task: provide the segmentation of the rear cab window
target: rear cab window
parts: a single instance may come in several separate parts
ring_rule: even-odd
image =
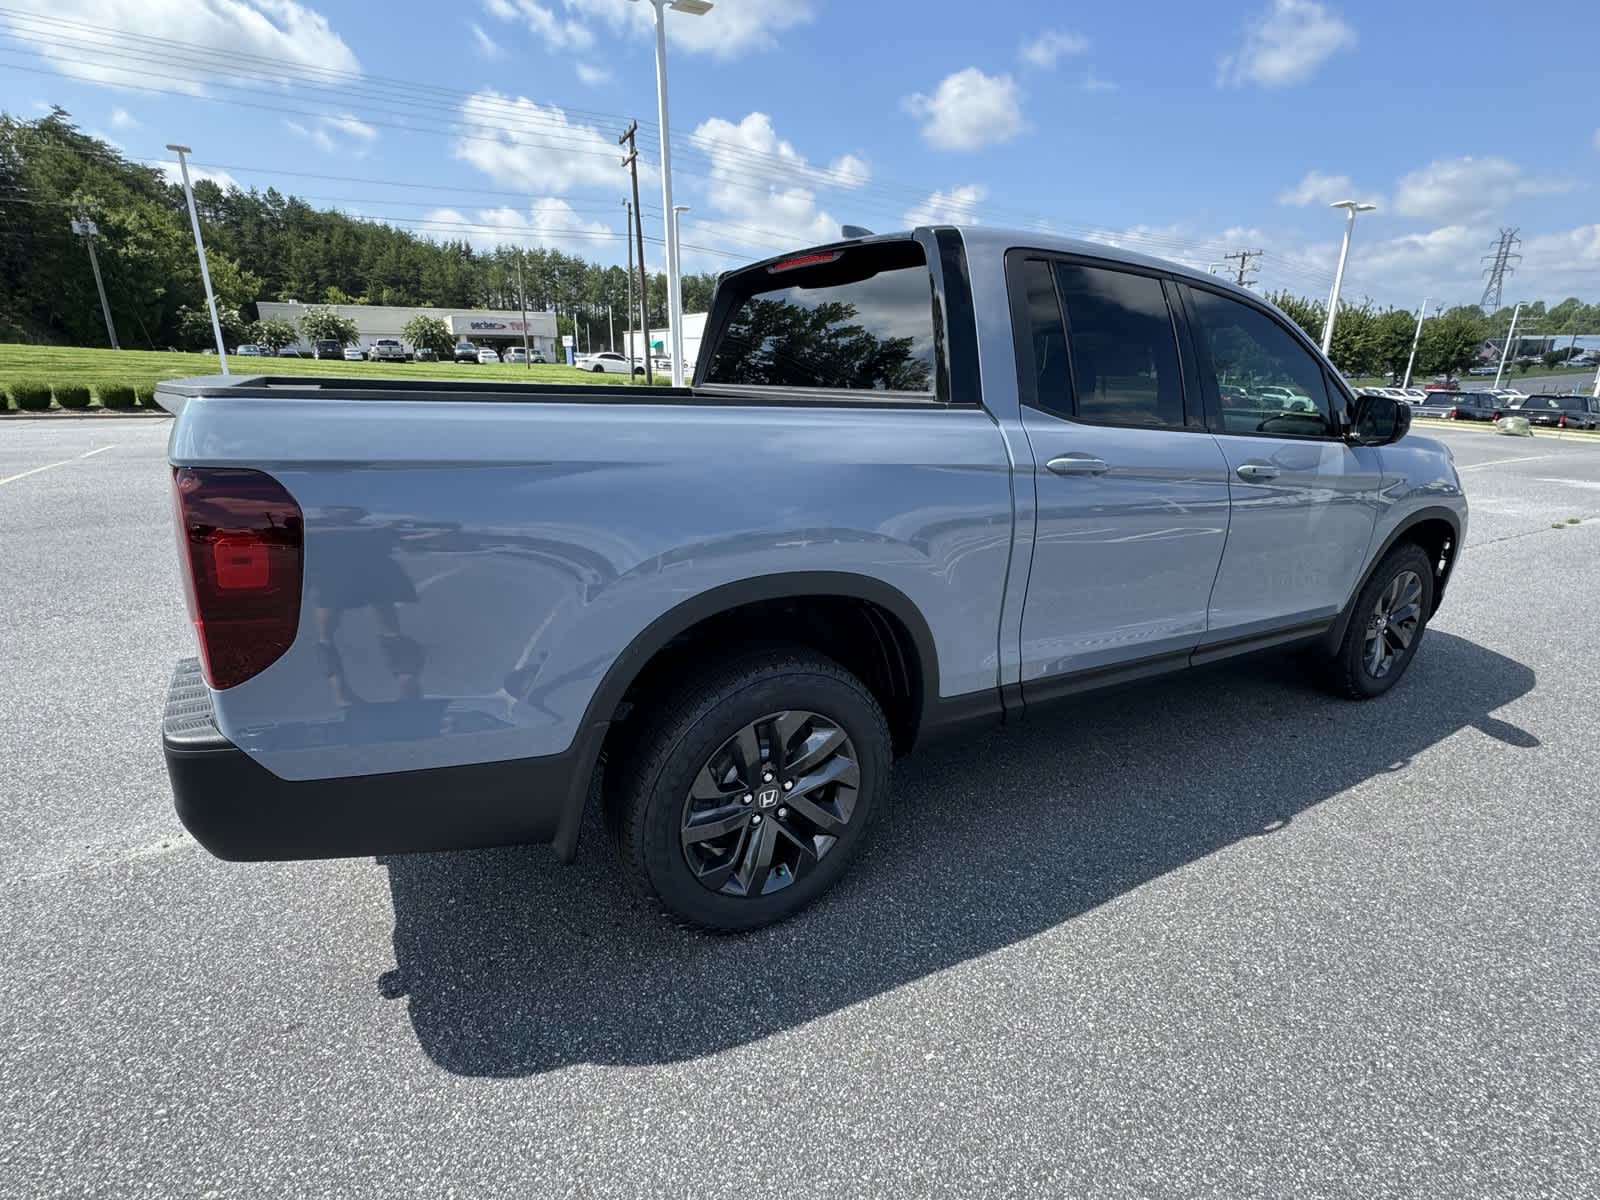
[[[804,253],[727,277],[720,287],[730,295],[723,323],[703,381],[708,384],[898,394],[931,399],[935,391],[936,343],[932,279],[922,246],[913,240],[855,245]]]

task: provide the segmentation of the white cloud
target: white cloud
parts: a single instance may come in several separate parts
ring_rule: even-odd
[[[967,184],[944,191],[935,191],[904,214],[903,219],[908,226],[940,224],[972,224],[978,222],[977,209],[987,195],[987,188],[979,184]]]
[[[485,0],[485,12],[504,21],[521,21],[534,35],[541,45],[550,50],[587,50],[594,45],[594,35],[587,27],[575,19],[561,16],[550,6],[533,0]]]
[[[564,109],[484,89],[462,103],[461,118],[471,136],[456,140],[452,153],[496,181],[532,191],[561,194],[577,186],[602,187],[614,193],[623,187],[627,177],[619,165],[621,152],[612,133],[570,121]],[[641,187],[654,177],[654,169],[640,160]]]
[[[697,127],[689,142],[710,161],[706,196],[712,208],[747,228],[735,236],[701,222],[698,235],[760,249],[777,248],[776,244],[833,240],[840,236],[841,221],[817,205],[817,188],[853,190],[870,181],[870,167],[859,157],[846,153],[824,166],[813,165],[789,143],[778,136],[767,114],[752,112],[736,124],[720,118],[709,119]],[[749,243],[738,241],[746,233],[756,240]]]
[[[476,248],[487,250],[503,244],[557,249],[591,259],[609,259],[615,257],[610,248],[614,242],[619,251],[622,245],[621,233],[600,221],[583,221],[567,201],[558,197],[537,198],[525,212],[508,206],[479,210],[470,216],[452,208],[430,210],[422,222],[424,236],[441,241],[467,241]]]
[[[940,149],[971,150],[1012,140],[1024,130],[1019,89],[1010,75],[990,76],[975,67],[969,67],[943,78],[931,97],[919,93],[905,98],[902,105],[908,112],[924,120],[922,135],[929,144]]]
[[[668,41],[673,47],[726,60],[751,51],[771,50],[778,46],[778,35],[813,20],[812,0],[721,0],[708,13],[698,16],[669,12],[666,25]],[[614,31],[636,37],[654,36],[650,4],[629,0],[565,0],[567,9],[604,22]],[[492,0],[496,3],[508,3],[512,0]]]
[[[1270,0],[1266,9],[1245,27],[1245,37],[1238,49],[1219,58],[1219,84],[1237,86],[1250,82],[1265,87],[1278,87],[1301,82],[1310,77],[1324,61],[1337,52],[1353,48],[1358,41],[1356,30],[1338,14],[1316,0]]]
[[[1397,184],[1395,207],[1400,215],[1450,222],[1490,216],[1502,211],[1517,199],[1570,191],[1574,185],[1567,180],[1528,178],[1519,166],[1507,160],[1494,157],[1478,158],[1466,157],[1437,160],[1402,177]]]
[[[192,183],[208,180],[215,183],[225,190],[232,188],[242,188],[234,176],[223,170],[212,170],[198,167],[191,162],[189,166],[189,176]],[[181,186],[182,180],[179,165],[174,161],[160,161],[156,166],[168,183]]]
[[[579,61],[575,66],[576,73],[580,81],[587,86],[601,86],[613,82],[614,78],[612,71],[607,68]]]
[[[139,128],[141,123],[125,108],[119,106],[112,110],[110,120],[112,128],[120,130]]]
[[[353,157],[364,157],[369,147],[378,137],[377,129],[349,113],[322,116],[309,124],[287,119],[283,123],[291,133],[308,140],[319,149],[326,153],[342,152]]]
[[[1061,57],[1082,54],[1087,50],[1090,44],[1088,38],[1077,32],[1052,30],[1041,33],[1031,41],[1023,44],[1019,52],[1021,59],[1029,65],[1043,69],[1053,68]]]
[[[213,68],[183,63],[172,75],[153,80],[150,71],[160,69],[141,59],[117,66],[115,56],[89,53],[76,39],[63,37],[61,27],[30,19],[27,14],[88,24],[97,28],[135,30],[143,36],[176,40],[215,53],[252,55],[285,64],[285,77],[293,77],[296,68],[311,67],[347,72],[360,70],[355,54],[320,12],[291,0],[8,0],[9,14],[2,19],[19,39],[29,43],[62,73],[80,79],[136,89],[160,86],[199,94],[203,85],[177,75],[223,77],[234,72],[228,60],[218,57]],[[258,65],[251,72],[271,71]]]
[[[1116,82],[1100,78],[1092,70],[1086,74],[1080,85],[1080,90],[1091,93],[1113,92],[1119,90],[1119,86]]]
[[[506,53],[505,49],[496,41],[476,22],[469,22],[469,27],[473,37],[475,47],[480,56],[487,60],[493,61],[503,58]]]
[[[1312,169],[1297,184],[1281,192],[1277,198],[1279,204],[1298,207],[1305,207],[1318,204],[1331,204],[1339,200],[1350,199],[1382,204],[1382,198],[1376,194],[1358,189],[1349,175],[1330,175]]]

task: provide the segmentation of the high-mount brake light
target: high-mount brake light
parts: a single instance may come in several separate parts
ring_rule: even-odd
[[[835,261],[841,257],[841,251],[834,251],[802,255],[780,261],[769,266],[767,270],[769,274],[779,273],[797,268]]]
[[[249,469],[183,467],[174,470],[178,533],[190,614],[197,632],[202,663],[208,683],[219,691],[240,684],[273,664],[293,643],[300,617],[304,540],[302,511],[281,483],[264,473]]]

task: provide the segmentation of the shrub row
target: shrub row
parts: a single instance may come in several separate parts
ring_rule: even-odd
[[[17,408],[26,411],[47,411],[53,402],[64,410],[82,410],[90,408],[92,390],[88,385],[63,383],[54,384],[38,380],[24,380],[10,383],[0,393],[0,410],[5,409],[7,399]],[[93,395],[105,409],[127,411],[137,407],[156,408],[151,387],[122,384],[102,384],[93,388]]]

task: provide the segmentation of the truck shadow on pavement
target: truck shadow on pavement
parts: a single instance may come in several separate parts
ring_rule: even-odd
[[[1306,809],[1370,780],[1378,787],[1350,803],[1448,810],[1454,798],[1403,782],[1412,758],[1469,727],[1516,755],[1538,747],[1538,738],[1489,714],[1533,689],[1531,669],[1471,642],[1434,630],[1402,684],[1382,700],[1360,705],[1333,699],[1311,686],[1294,658],[1259,657],[1059,705],[1011,728],[940,745],[899,765],[890,803],[860,861],[827,898],[789,923],[738,938],[685,932],[641,909],[626,893],[592,812],[575,865],[561,866],[543,846],[385,859],[394,903],[396,968],[378,980],[384,995],[406,1001],[417,1038],[433,1061],[455,1074],[516,1077],[581,1063],[651,1064],[696,1058],[770,1036],[1043,931],[1244,838],[1276,836]]]

